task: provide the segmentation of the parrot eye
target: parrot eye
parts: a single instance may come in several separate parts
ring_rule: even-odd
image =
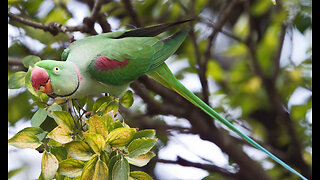
[[[59,67],[54,67],[53,71],[56,73],[59,73],[60,69]]]

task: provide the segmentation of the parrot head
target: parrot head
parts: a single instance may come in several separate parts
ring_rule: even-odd
[[[30,76],[31,83],[35,91],[40,91],[44,93],[53,98],[58,97],[67,97],[72,95],[76,92],[79,87],[81,80],[81,76],[79,71],[77,67],[73,62],[69,61],[63,61],[46,60],[36,63],[31,72],[31,78]]]

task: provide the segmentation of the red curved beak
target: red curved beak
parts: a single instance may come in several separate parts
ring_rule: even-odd
[[[48,74],[45,69],[41,68],[42,67],[35,66],[32,71],[31,74],[31,78],[30,76],[31,83],[33,87],[36,92],[39,90],[44,93],[48,94],[52,94],[53,90],[51,84],[50,78]]]

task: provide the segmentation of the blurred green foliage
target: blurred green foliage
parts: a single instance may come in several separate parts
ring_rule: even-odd
[[[312,94],[312,47],[310,38],[310,46],[297,62],[293,56],[293,36],[306,36],[312,32],[312,0],[284,0],[274,6],[270,0],[251,1],[249,10],[244,6],[237,6],[226,22],[223,30],[239,38],[236,40],[225,33],[219,33],[211,49],[211,56],[206,69],[206,78],[218,89],[214,91],[210,89],[210,100],[217,102],[214,98],[222,94],[222,98],[215,109],[228,114],[228,109],[241,109],[241,116],[231,120],[247,120],[254,134],[259,138],[273,144],[271,129],[268,125],[272,126],[277,133],[277,147],[285,151],[290,141],[285,125],[275,119],[275,124],[259,119],[265,113],[269,114],[265,118],[272,118],[272,112],[273,104],[267,91],[269,87],[254,70],[249,46],[246,42],[250,38],[256,41],[255,51],[258,64],[264,77],[271,78],[275,69],[275,61],[280,45],[282,25],[286,24],[285,49],[281,50],[286,53],[281,58],[279,71],[275,80],[275,89],[282,104],[289,113],[299,141],[302,145],[303,158],[310,167],[312,163],[311,152],[307,148],[312,148],[312,124],[310,114],[312,107],[312,95],[309,96],[299,103],[289,107],[289,101],[296,90],[301,88]],[[186,19],[192,17],[201,17],[193,22],[196,46],[190,36],[186,39],[173,58],[172,62],[182,62],[188,65],[180,69],[176,74],[179,79],[183,79],[186,74],[198,75],[197,49],[202,60],[205,55],[209,35],[213,31],[212,22],[216,23],[219,15],[223,14],[225,6],[231,2],[222,0],[213,1],[207,0],[132,0],[132,4],[140,21],[143,26],[167,22],[173,22],[179,19]],[[17,22],[9,18],[8,22],[9,26],[15,33],[9,32],[10,44],[8,48],[8,56],[21,59],[29,55],[36,55],[43,59],[54,59],[59,60],[63,50],[69,43],[68,35],[61,33],[55,36],[50,33]],[[47,24],[54,21],[67,26],[73,21],[82,23],[82,19],[74,20],[82,13],[74,9],[74,2],[78,3],[90,10],[90,3],[80,0],[51,0],[47,1],[39,0],[24,1],[20,0],[8,0],[8,11],[34,21]],[[8,88],[21,88],[14,91],[8,89],[8,117],[9,127],[20,121],[30,121],[39,102],[34,101],[33,95],[27,92],[25,88],[20,86],[20,82],[15,80],[19,74],[13,73],[21,69],[21,65],[9,64],[7,77],[16,83],[9,83]],[[132,28],[132,18],[128,14],[122,1],[103,1],[100,12],[104,14],[109,22],[113,21],[112,30]],[[160,132],[157,136],[164,147],[167,143],[168,134]],[[284,172],[274,168],[270,170],[271,176],[278,179]],[[220,178],[220,175],[211,175],[205,179]],[[165,124],[163,120],[156,118],[153,120]],[[88,36],[88,34],[77,32],[77,35]],[[144,111],[136,107],[135,111],[139,113]],[[83,102],[92,103],[92,99],[88,99]],[[83,18],[91,14],[82,14]],[[253,27],[254,21],[257,27]]]

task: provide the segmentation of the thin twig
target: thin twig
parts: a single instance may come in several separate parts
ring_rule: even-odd
[[[244,40],[240,37],[239,37],[236,35],[230,32],[226,31],[222,29],[219,30],[217,27],[217,25],[209,19],[207,18],[202,17],[198,17],[200,22],[204,23],[209,26],[213,28],[216,31],[220,32],[230,38],[242,43],[244,43]]]

